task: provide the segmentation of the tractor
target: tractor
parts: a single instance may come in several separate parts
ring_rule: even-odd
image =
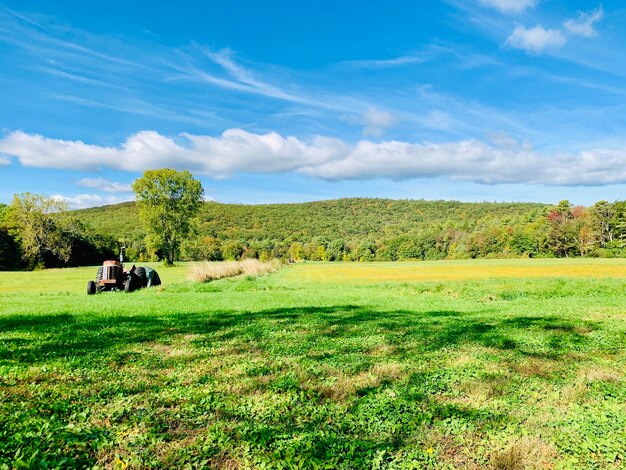
[[[125,251],[125,245],[120,248],[120,256],[119,260],[110,260],[104,261],[103,265],[98,268],[95,281],[91,280],[87,282],[87,294],[90,295],[105,291],[120,291],[131,292],[137,289],[148,287],[157,286],[161,284],[159,276],[157,272],[151,268],[137,267],[134,264],[129,270],[125,271],[123,266]]]

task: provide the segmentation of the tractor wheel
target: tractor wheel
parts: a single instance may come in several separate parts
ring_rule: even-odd
[[[93,281],[88,281],[87,286],[87,294],[90,295],[94,295],[96,292],[96,283]]]
[[[137,278],[138,282],[138,286],[141,288],[145,288],[147,285],[148,281],[146,271],[147,270],[143,267],[139,267],[135,269],[134,274]]]
[[[96,283],[100,283],[103,277],[103,268],[104,267],[100,266],[97,271],[96,278]]]
[[[158,274],[155,270],[151,268],[147,268],[146,271],[147,282],[146,286],[149,287],[147,288],[157,286],[161,284],[161,281]]]
[[[161,285],[161,281],[157,271],[154,271],[153,274],[151,282],[151,286],[157,286]]]
[[[127,293],[132,292],[134,286],[133,285],[133,281],[132,277],[129,277],[124,283],[124,291]]]

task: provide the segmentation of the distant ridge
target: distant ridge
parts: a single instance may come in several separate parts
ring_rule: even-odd
[[[374,198],[344,198],[312,202],[250,205],[207,202],[203,204],[200,217],[199,235],[224,240],[253,241],[274,244],[288,244],[295,241],[316,243],[338,239],[356,243],[366,240],[373,242],[384,239],[428,233],[457,232],[470,233],[485,227],[505,227],[524,226],[544,219],[548,205],[536,203],[503,203],[487,202],[473,203],[453,201],[401,200]],[[72,211],[74,215],[100,233],[128,240],[141,240],[144,236],[134,201],[118,204]]]

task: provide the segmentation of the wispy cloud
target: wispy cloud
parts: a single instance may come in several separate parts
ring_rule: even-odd
[[[513,65],[502,54],[494,59],[487,53],[478,53],[469,45],[424,46],[419,50],[387,59],[352,61],[330,64],[324,70],[304,71],[250,61],[229,49],[210,48],[194,43],[176,47],[170,47],[154,42],[102,36],[50,23],[45,17],[29,21],[28,16],[4,15],[0,13],[0,40],[17,46],[22,54],[16,54],[28,68],[59,79],[39,82],[41,96],[65,102],[80,107],[128,114],[139,128],[158,129],[166,122],[169,134],[187,130],[193,135],[216,134],[226,128],[246,129],[260,135],[270,135],[272,130],[295,135],[343,135],[343,142],[350,146],[363,135],[371,138],[386,135],[399,139],[431,140],[441,142],[480,138],[490,131],[501,130],[537,142],[551,139],[559,125],[561,114],[572,116],[576,110],[526,106],[503,107],[454,88],[445,79],[432,88],[420,88],[421,80],[433,79],[421,64],[432,61],[439,75],[458,74],[458,81],[478,72],[487,80],[510,79]],[[464,21],[485,29],[501,44],[513,28],[511,17],[499,13],[503,9],[513,11],[523,3],[505,2],[485,8],[474,2],[464,2]],[[537,54],[555,51],[563,41],[576,35],[559,22],[558,29],[519,26],[509,37],[508,47],[516,47]],[[367,82],[373,74],[360,68],[376,68],[391,76],[402,74],[402,86],[396,88],[388,82]],[[575,21],[596,28],[600,9],[580,15]],[[154,137],[160,152],[163,136],[138,133],[129,139],[129,145]],[[189,144],[184,137],[169,140],[185,149]],[[612,93],[615,89],[599,83],[597,89]],[[191,166],[205,168],[200,160],[192,159]],[[29,164],[45,164],[34,155]],[[534,6],[526,1],[525,11]],[[488,65],[489,70],[474,70]],[[366,78],[358,83],[354,77]],[[540,77],[545,83],[552,78]]]
[[[288,101],[307,104],[319,104],[307,98],[287,92],[283,89],[277,86],[257,78],[252,72],[246,69],[235,61],[233,57],[233,52],[229,49],[224,49],[217,51],[213,51],[208,48],[202,47],[204,54],[221,67],[240,84],[248,86],[247,90],[266,96],[283,100]]]
[[[380,137],[393,125],[398,122],[398,117],[389,111],[381,110],[374,107],[370,107],[365,112],[360,115],[353,115],[345,116],[344,120],[347,122],[363,126],[362,134],[365,136],[371,136]]]
[[[399,67],[403,67],[411,65],[417,65],[427,63],[433,61],[442,56],[448,54],[457,56],[460,60],[463,56],[453,49],[434,43],[422,47],[420,50],[416,51],[396,57],[375,59],[371,58],[347,60],[341,62],[336,65],[344,66],[356,69],[393,69]]]
[[[600,6],[594,10],[587,12],[581,12],[577,18],[568,20],[563,23],[564,27],[569,33],[587,38],[597,36],[597,32],[595,28],[595,24],[602,20],[604,16],[604,11],[602,6]]]
[[[203,120],[190,116],[189,114],[197,114],[202,112],[194,112],[194,110],[188,110],[188,114],[182,114],[172,110],[162,108],[147,102],[137,99],[128,99],[119,104],[112,100],[107,103],[77,96],[69,95],[52,94],[51,97],[58,100],[75,104],[84,107],[106,109],[123,113],[147,116],[162,120],[194,124],[199,125],[203,123]],[[206,114],[215,119],[221,119],[212,114]]]
[[[256,77],[252,71],[248,70],[239,64],[234,60],[233,53],[230,49],[223,49],[218,51],[214,51],[206,47],[201,47],[201,49],[206,56],[228,73],[230,79],[221,78],[205,72],[191,65],[188,70],[192,73],[187,77],[191,78],[195,75],[198,78],[214,85],[238,91],[256,94],[289,102],[301,104],[309,106],[336,109],[338,104],[310,97],[303,93],[295,93],[288,91],[281,87]]]
[[[339,139],[319,136],[306,140],[274,133],[256,134],[237,129],[231,129],[218,136],[183,134],[178,141],[151,131],[144,131],[131,136],[118,147],[105,147],[86,144],[80,141],[66,141],[15,132],[0,141],[0,151],[17,158],[22,165],[49,168],[92,168],[95,160],[102,166],[118,170],[135,171],[162,166],[188,169],[217,178],[226,178],[241,172],[252,174],[296,172],[327,180],[366,179],[398,179],[440,177],[485,184],[603,185],[626,183],[626,145],[616,149],[595,148],[573,153],[548,154],[536,151],[528,142],[519,142],[504,134],[491,136],[493,144],[474,139],[436,143],[424,142],[416,143],[394,140],[379,142],[363,140],[351,145]]]
[[[130,184],[121,183],[102,178],[83,178],[78,181],[76,185],[83,187],[90,188],[109,193],[130,193],[132,189]]]
[[[431,85],[424,85],[417,88],[418,103],[428,111],[415,115],[401,115],[403,120],[413,120],[419,125],[431,129],[445,130],[457,136],[484,134],[485,129],[506,129],[515,134],[536,137],[542,133],[525,124],[524,119],[518,119],[513,111],[503,111],[475,100],[447,93],[440,92]]]
[[[108,62],[110,67],[114,65],[133,68],[144,68],[144,64],[121,57],[116,54],[109,54],[61,36],[71,33],[83,35],[87,39],[94,37],[83,32],[71,29],[66,26],[61,30],[42,21],[35,21],[32,16],[14,11],[3,7],[0,16],[0,40],[16,45],[34,53],[47,53],[51,56],[64,56],[73,55],[81,57],[85,60],[94,60]]]
[[[390,112],[371,107],[363,114],[363,120],[365,124],[363,134],[367,136],[382,136],[386,130],[396,122],[397,118]]]
[[[493,7],[503,13],[509,14],[516,13],[520,13],[530,8],[534,7],[538,2],[538,0],[479,0],[481,4],[489,7]]]
[[[344,61],[340,64],[358,68],[370,68],[374,69],[379,68],[389,68],[413,64],[417,64],[425,62],[429,59],[421,56],[401,56],[389,59],[368,59]]]
[[[187,122],[202,127],[213,124],[234,110],[226,104],[220,104],[221,109],[202,108],[203,101],[193,98],[218,88],[234,94],[251,95],[266,98],[273,108],[272,113],[283,111],[285,106],[296,105],[329,113],[363,112],[374,104],[365,99],[301,84],[291,78],[291,72],[262,64],[243,65],[231,49],[213,49],[196,43],[175,47],[167,47],[157,43],[128,41],[113,37],[99,36],[64,25],[47,24],[46,19],[31,20],[28,15],[0,10],[0,41],[20,49],[29,69],[67,81],[67,85],[55,84],[57,90],[49,90],[47,86],[42,86],[42,93],[79,106],[113,110],[124,113],[146,116],[174,122]],[[165,102],[174,92],[182,97],[171,103]],[[214,119],[208,121],[194,118],[203,115]],[[73,82],[85,87],[74,87]]]
[[[31,69],[61,79],[51,87],[42,85],[40,94],[81,107],[107,110],[164,121],[189,124],[200,128],[234,126],[246,126],[239,115],[246,114],[248,122],[257,123],[252,109],[236,110],[228,103],[252,99],[245,95],[260,97],[262,120],[283,118],[288,124],[289,116],[314,116],[318,123],[308,125],[309,129],[331,128],[333,120],[345,115],[366,116],[373,126],[354,121],[355,127],[365,126],[368,135],[378,135],[380,128],[390,126],[373,123],[378,117],[368,110],[381,108],[408,123],[428,128],[433,119],[423,120],[424,115],[443,116],[439,109],[413,110],[406,99],[398,98],[399,110],[385,103],[390,95],[380,96],[361,90],[342,90],[318,84],[314,78],[266,64],[254,64],[241,59],[230,49],[213,49],[198,43],[179,47],[167,47],[154,43],[137,44],[133,42],[95,35],[63,26],[46,25],[46,19],[30,23],[26,16],[4,15],[0,11],[0,24],[14,32],[3,36],[0,32],[0,41],[9,42],[33,59],[28,63]],[[418,53],[380,61],[359,61],[352,63],[357,67],[393,67],[431,60],[439,55],[454,52],[438,46],[427,46]],[[206,102],[197,98],[218,89],[229,93],[215,94]],[[449,126],[436,125],[439,130],[447,130]],[[392,94],[400,94],[401,90],[392,90]]]
[[[148,116],[159,119],[203,125],[207,122],[167,108],[163,103],[166,93],[159,93],[167,75],[174,71],[167,63],[178,57],[176,51],[152,43],[145,51],[117,38],[101,37],[65,25],[61,26],[47,23],[46,19],[33,19],[28,15],[0,8],[0,42],[12,45],[22,51],[21,61],[25,63],[24,68],[60,79],[51,89],[49,82],[41,87],[42,94],[81,106],[112,110],[124,113]]]
[[[104,80],[96,79],[70,72],[57,68],[49,66],[37,66],[32,69],[38,71],[57,77],[77,82],[84,84],[107,88],[111,88],[121,90],[129,90],[126,88]]]
[[[215,71],[208,71],[197,62],[200,62],[188,54],[185,64],[171,66],[177,71],[170,80],[184,80],[205,83],[221,88],[238,92],[257,95],[328,112],[345,111],[353,111],[366,108],[372,105],[365,101],[343,94],[308,89],[293,82],[286,84],[275,78],[261,78],[259,72],[246,67],[236,60],[234,52],[227,48],[219,50],[213,50],[205,46],[196,45],[192,49],[199,49],[203,55],[219,67],[227,76],[221,76]],[[282,75],[290,75],[286,69]]]
[[[612,94],[626,96],[626,88],[617,86],[608,85],[601,82],[578,78],[570,76],[545,73],[540,73],[542,76],[554,81],[573,85],[584,88],[596,90]]]

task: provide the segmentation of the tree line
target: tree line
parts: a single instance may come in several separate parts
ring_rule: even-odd
[[[295,260],[334,261],[385,261],[518,257],[626,257],[626,201],[613,202],[601,201],[590,207],[574,206],[565,200],[554,206],[523,204],[464,203],[440,201],[401,201],[358,199],[342,200],[283,207],[283,218],[278,210],[271,219],[259,213],[262,209],[255,206],[239,206],[235,212],[248,212],[237,222],[224,216],[232,207],[213,204],[213,215],[203,218],[205,235],[189,241],[183,248],[183,254],[189,259],[285,258]],[[297,213],[296,223],[290,212]]]
[[[127,245],[127,256],[132,260],[235,260],[244,258],[334,261],[379,261],[519,257],[626,257],[626,201],[601,201],[589,207],[575,206],[564,200],[554,206],[524,203],[465,203],[449,201],[400,200],[357,198],[297,204],[249,205],[222,204],[213,202],[197,203],[198,217],[184,219],[187,226],[183,232],[167,235],[176,238],[174,252],[166,253],[141,214],[136,202],[68,212],[60,201],[50,201],[44,196],[25,193],[15,197],[10,205],[0,205],[0,269],[31,269],[37,267],[92,265],[115,256],[120,244]],[[23,228],[28,214],[31,218],[28,235]],[[157,224],[162,215],[157,211],[152,213]],[[196,187],[196,196],[201,195],[201,187]]]
[[[10,205],[0,205],[0,269],[26,268],[31,269],[60,266],[99,264],[103,259],[112,258],[119,245],[125,245],[125,240],[115,237],[116,231],[105,230],[103,235],[92,229],[73,214],[67,212],[65,203],[61,200],[27,192],[15,195]],[[181,245],[190,235],[192,225],[201,203],[204,192],[200,182],[192,177],[190,172],[164,168],[156,170],[148,170],[133,183],[142,226],[147,231],[141,251],[155,258],[162,258],[166,265],[172,265],[179,255]]]
[[[46,267],[60,267],[98,264],[104,259],[114,257],[115,241],[110,237],[101,235],[67,211],[64,202],[40,194],[25,193],[14,196],[10,205],[0,204],[0,270],[34,269]]]

